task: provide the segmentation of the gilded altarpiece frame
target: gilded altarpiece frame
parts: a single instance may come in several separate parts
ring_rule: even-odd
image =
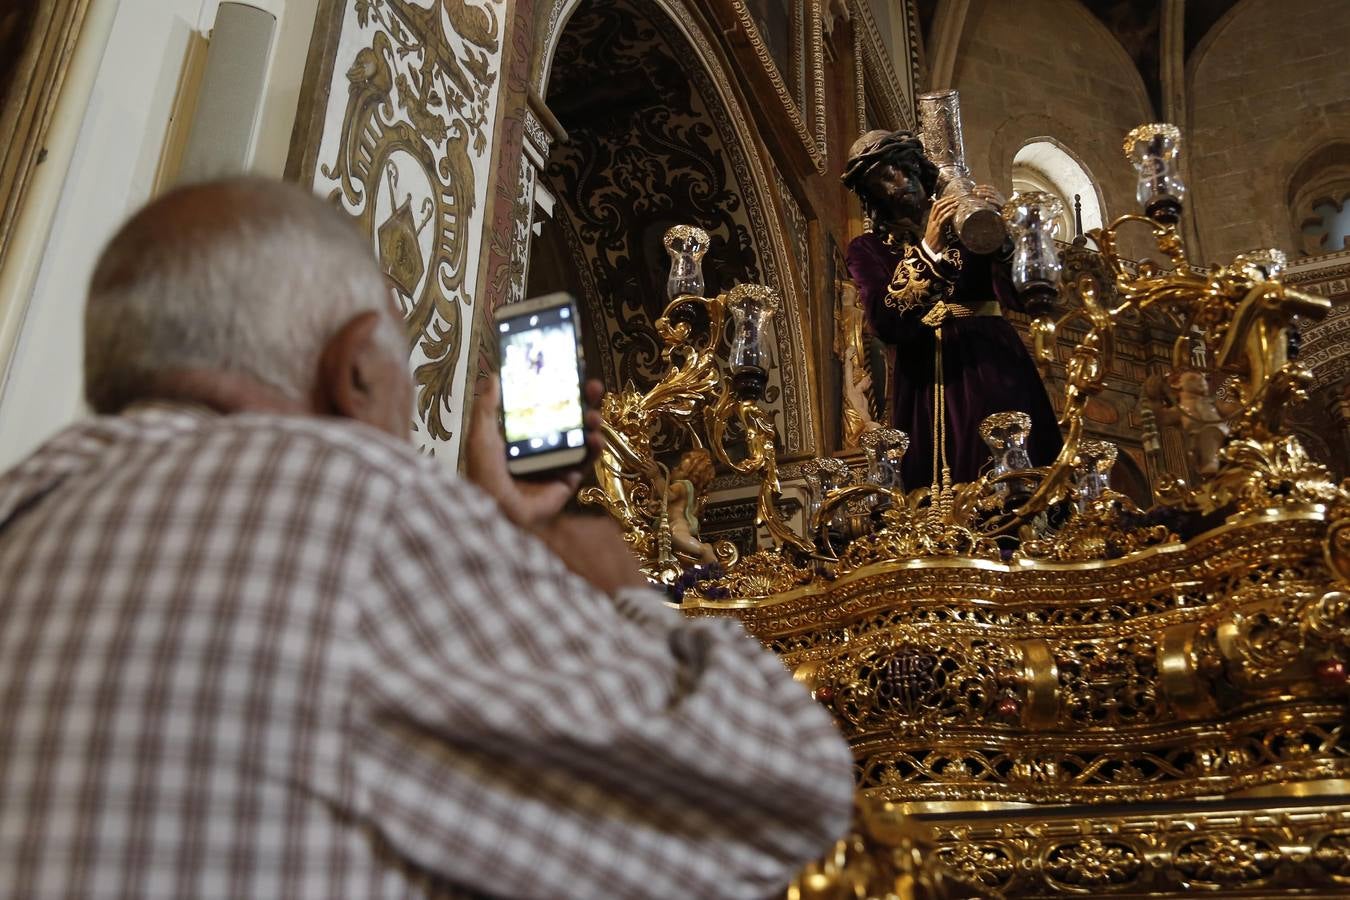
[[[481,267],[490,165],[496,134],[504,33],[511,14],[509,0],[442,0],[426,7],[416,0],[325,0],[318,14],[286,172],[353,216],[370,238],[406,321],[416,388],[415,437],[420,446],[452,466],[457,462],[474,307],[483,292]]]
[[[9,239],[34,171],[45,155],[44,141],[89,5],[89,0],[58,0],[50,2],[20,1],[0,13],[0,50],[5,58],[0,63],[0,266],[4,263]]]
[[[781,118],[798,137],[817,173],[824,173],[828,167],[825,101],[822,0],[790,0],[781,9],[788,17],[788,54],[775,54],[772,42],[758,24],[764,19],[763,8],[774,9],[774,0],[730,0],[738,36],[743,36],[760,71],[767,80],[780,105],[770,115]]]

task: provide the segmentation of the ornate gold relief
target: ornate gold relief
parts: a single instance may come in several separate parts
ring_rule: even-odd
[[[345,82],[346,105],[338,129],[329,132],[319,117],[293,150],[291,167],[309,167],[303,173],[371,234],[383,268],[400,301],[406,321],[417,388],[417,432],[425,448],[455,455],[454,428],[460,403],[465,309],[473,304],[476,289],[475,258],[469,250],[478,243],[486,186],[484,180],[498,87],[496,63],[500,60],[503,1],[474,6],[460,0],[440,0],[427,7],[411,0],[361,0],[351,7],[330,4],[319,16],[328,26],[327,62],[307,74],[307,94],[318,94],[318,81]],[[339,60],[339,46],[357,48]]]
[[[1350,812],[1322,806],[1274,802],[1261,808],[1219,804],[1215,810],[1164,810],[1085,816],[1044,816],[1021,810],[1009,822],[946,814],[932,825],[933,856],[947,866],[983,887],[993,896],[1058,896],[1078,894],[1163,897],[1203,894],[1222,896],[1339,896],[1345,889]]]

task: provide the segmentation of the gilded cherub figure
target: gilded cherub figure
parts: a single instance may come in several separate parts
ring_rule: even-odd
[[[1219,470],[1219,454],[1230,433],[1229,417],[1234,413],[1236,404],[1222,403],[1211,390],[1208,376],[1202,371],[1187,369],[1168,376],[1151,378],[1145,386],[1145,392],[1160,425],[1178,427],[1184,439],[1191,464],[1200,475],[1213,475]]]
[[[700,540],[700,517],[707,490],[715,475],[711,455],[704,448],[693,448],[684,453],[669,474],[666,491],[666,499],[672,548],[682,559],[700,564],[710,564],[718,561],[713,546]]]

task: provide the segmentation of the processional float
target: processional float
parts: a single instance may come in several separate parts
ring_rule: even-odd
[[[1347,655],[1350,650],[1350,483],[1337,484],[1282,425],[1285,407],[1304,397],[1312,376],[1288,351],[1293,320],[1324,317],[1329,301],[1285,286],[1278,251],[1251,252],[1209,271],[1191,266],[1177,230],[1184,190],[1177,173],[1178,131],[1170,125],[1145,125],[1125,139],[1145,214],[1124,216],[1088,234],[1098,251],[1059,252],[1054,241],[1055,197],[1016,194],[1004,210],[1015,243],[1014,283],[1040,304],[1030,330],[1038,362],[1049,363],[1060,335],[1081,333],[1069,354],[1062,412],[1063,450],[1049,467],[1030,467],[1024,449],[1029,421],[1018,412],[992,416],[981,429],[993,461],[979,481],[947,486],[902,485],[897,474],[908,436],[886,428],[864,433],[865,472],[830,458],[809,463],[810,507],[796,523],[784,513],[773,422],[760,404],[767,375],[765,334],[777,301],[769,287],[748,284],[705,298],[699,264],[709,236],[690,225],[670,230],[670,301],[658,323],[666,374],[649,391],[618,390],[603,402],[606,446],[584,498],[614,515],[650,578],[678,588],[680,607],[690,616],[734,616],[775,652],[835,717],[855,753],[858,784],[857,831],[793,883],[791,898],[1113,895],[1323,896],[1350,892],[1350,741],[1346,733]],[[1197,477],[1167,479],[1147,510],[1108,486],[1116,448],[1084,436],[1086,404],[1105,386],[1120,325],[1158,321],[1173,332],[1172,375],[1238,398],[1224,417],[1184,431],[1201,461]],[[740,556],[730,543],[702,543],[696,522],[713,462],[759,481],[756,516],[774,546]],[[1129,261],[1117,249],[1126,228],[1149,234],[1166,264]],[[658,446],[686,448],[677,461],[653,450]]]

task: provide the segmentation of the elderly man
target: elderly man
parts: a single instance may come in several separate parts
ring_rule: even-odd
[[[243,179],[182,189],[148,206],[111,239],[92,278],[86,320],[86,389],[98,417],[68,429],[0,479],[0,896],[42,898],[652,897],[767,897],[846,829],[852,796],[851,756],[827,716],[771,655],[727,621],[683,620],[651,595],[610,523],[556,516],[575,483],[521,489],[506,474],[493,389],[480,402],[467,448],[470,481],[449,477],[407,443],[411,393],[404,337],[366,243],[337,212],[292,186]]]
[[[931,199],[938,181],[937,167],[925,156],[920,140],[909,131],[877,131],[865,133],[852,147],[842,181],[859,196],[871,229],[850,243],[846,262],[875,334],[894,349],[894,381],[889,387],[892,425],[910,434],[911,444],[901,464],[906,489],[975,480],[990,455],[977,433],[981,421],[992,413],[1017,410],[1028,413],[1033,423],[1029,455],[1034,466],[1050,464],[1062,445],[1056,417],[1036,368],[1015,329],[1002,316],[1003,307],[1022,309],[1010,280],[1006,257],[975,255],[956,242],[951,223],[958,208],[955,198]],[[976,194],[996,204],[998,196],[989,186],[978,186]]]

